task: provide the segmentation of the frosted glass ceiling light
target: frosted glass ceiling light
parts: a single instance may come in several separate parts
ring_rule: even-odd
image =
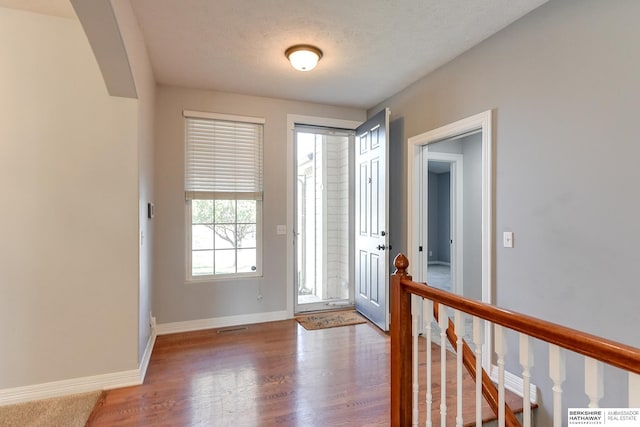
[[[322,58],[322,51],[315,46],[307,45],[297,45],[289,47],[285,52],[285,55],[296,70],[303,71],[310,71],[316,66],[320,58]]]

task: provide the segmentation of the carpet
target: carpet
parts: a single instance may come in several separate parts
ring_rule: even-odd
[[[321,312],[296,316],[296,320],[307,330],[313,330],[352,325],[366,323],[366,319],[354,310],[349,310],[347,311],[343,311]]]
[[[101,391],[93,392],[71,395],[43,400],[34,401],[4,406],[0,406],[0,427],[55,427],[59,426],[70,427],[84,427],[93,409],[103,392]]]

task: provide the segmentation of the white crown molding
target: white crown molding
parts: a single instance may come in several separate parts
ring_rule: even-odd
[[[289,319],[292,317],[288,315],[287,310],[279,311],[222,317],[179,322],[158,324],[156,328],[157,335],[163,335],[176,333],[193,331],[257,323],[261,323]]]

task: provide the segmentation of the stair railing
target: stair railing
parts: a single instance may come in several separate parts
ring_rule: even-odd
[[[553,383],[553,427],[562,427],[562,385],[565,380],[565,349],[585,356],[585,393],[590,399],[589,407],[596,408],[603,395],[603,363],[625,370],[629,377],[629,407],[640,407],[640,349],[536,318],[463,297],[413,281],[407,270],[409,265],[407,257],[400,253],[395,260],[396,271],[391,278],[391,425],[395,427],[418,425],[417,342],[417,316],[412,316],[412,295],[422,298],[425,313],[433,312],[440,328],[441,366],[444,366],[445,336],[458,352],[457,361],[457,408],[456,425],[463,425],[460,409],[462,405],[461,382],[461,372],[463,364],[476,382],[476,426],[482,426],[480,390],[498,418],[498,426],[520,426],[519,422],[505,403],[504,361],[506,353],[505,338],[506,328],[520,333],[520,363],[522,367],[523,393],[523,426],[531,426],[530,373],[533,363],[531,337],[549,343],[549,375]],[[498,383],[496,387],[480,364],[482,353],[481,318],[494,326],[494,345],[498,370]],[[431,425],[431,368],[429,362],[431,355],[431,330],[430,323],[424,322],[427,335],[427,391],[426,395],[427,413],[427,425]],[[474,353],[462,338],[462,312],[473,316]],[[441,398],[440,414],[442,427],[446,425],[446,405]],[[442,313],[450,309],[454,310],[455,323]],[[444,368],[441,373],[442,391],[447,383]]]

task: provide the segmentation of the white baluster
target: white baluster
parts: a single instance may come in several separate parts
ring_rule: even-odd
[[[603,365],[598,361],[589,357],[585,357],[585,392],[589,398],[590,401],[588,407],[591,408],[599,408],[599,400],[604,396],[603,369]]]
[[[440,304],[439,307],[439,314],[440,340],[440,347],[441,356],[440,354],[441,377],[441,401],[440,405],[441,427],[447,427],[446,424],[447,407],[446,402],[446,344],[447,340],[446,335],[446,330],[448,326],[448,319],[447,308]]]
[[[463,358],[463,345],[464,323],[464,319],[461,311],[456,310],[454,315],[455,321],[455,332],[457,336],[457,366],[456,370],[457,380],[457,403],[456,426],[461,427],[463,426],[462,408],[462,380]]]
[[[523,427],[531,427],[531,401],[530,394],[531,368],[534,364],[533,350],[531,344],[531,339],[528,335],[520,334],[520,363],[523,370],[522,374],[523,378]]]
[[[495,350],[497,358],[498,374],[498,423],[499,427],[505,427],[505,397],[504,374],[505,355],[507,351],[505,332],[501,325],[494,325],[495,341]]]
[[[562,385],[566,378],[565,364],[566,366],[564,351],[557,346],[549,343],[549,363],[550,377],[554,385],[552,389],[553,391],[553,427],[562,427],[562,416],[563,412],[562,407]]]
[[[418,359],[418,344],[419,346],[418,337],[419,334],[418,329],[418,317],[415,313],[412,317],[412,325],[413,343],[412,347],[413,355],[412,359],[413,371],[412,375],[413,379],[412,386],[413,386],[412,401],[412,427],[418,427],[419,418],[419,409],[418,405],[419,391],[419,382]]]
[[[476,362],[476,379],[475,383],[476,387],[476,427],[482,427],[482,403],[483,399],[482,392],[482,347],[484,340],[484,327],[482,319],[475,317],[473,319],[473,334]]]
[[[427,371],[426,376],[426,420],[425,427],[432,427],[432,348],[432,335],[431,322],[433,311],[433,304],[431,300],[424,299],[423,302],[423,312],[424,328],[426,331],[426,367]]]
[[[629,379],[628,383],[629,393],[628,408],[640,408],[640,375],[633,373],[629,373]]]

